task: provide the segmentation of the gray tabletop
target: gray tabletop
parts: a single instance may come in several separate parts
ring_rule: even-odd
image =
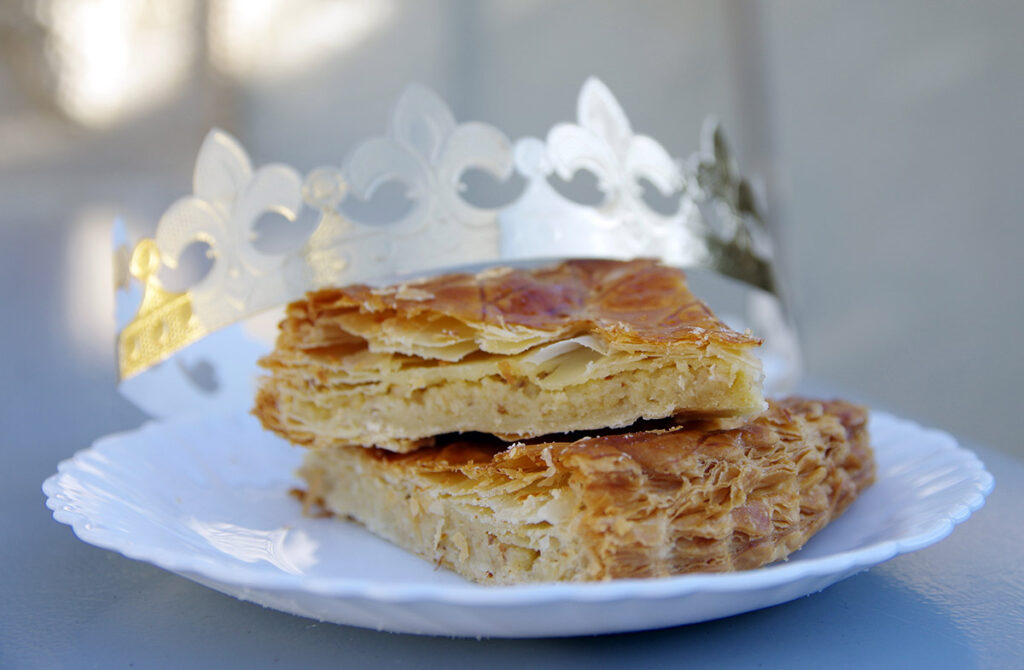
[[[0,476],[1,519],[0,668],[311,667],[555,666],[559,667],[686,666],[774,667],[808,665],[831,667],[1020,667],[1024,655],[1024,530],[1024,462],[989,447],[971,444],[997,479],[987,505],[939,545],[892,560],[813,595],[783,605],[722,620],[664,630],[599,637],[535,640],[462,640],[395,635],[311,621],[236,600],[159,569],[79,542],[68,527],[52,521],[39,486],[59,462],[103,434],[138,426],[145,417],[116,394],[109,352],[91,357],[76,351],[58,276],[41,275],[31,294],[11,293],[8,313],[19,315],[4,329],[0,374],[7,381],[1,408],[5,461]],[[58,232],[7,230],[7,240],[35,259],[61,244]],[[1,265],[0,284],[13,288],[24,268]]]

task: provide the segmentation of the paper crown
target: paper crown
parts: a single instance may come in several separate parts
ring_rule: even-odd
[[[417,84],[406,89],[392,111],[386,135],[364,141],[349,154],[342,167],[318,167],[304,176],[291,166],[275,163],[254,169],[244,148],[228,134],[215,129],[206,136],[195,164],[192,195],[176,200],[160,219],[154,237],[135,244],[127,269],[143,286],[138,312],[119,335],[118,357],[121,380],[138,374],[219,329],[324,286],[384,282],[468,266],[557,258],[656,258],[681,268],[706,268],[743,282],[779,303],[771,240],[757,212],[749,185],[739,175],[717,122],[706,122],[700,151],[686,161],[675,160],[655,139],[634,132],[620,105],[603,83],[591,77],[580,90],[576,123],[555,124],[544,140],[528,137],[513,143],[498,128],[475,122],[458,124],[446,104],[431,91]],[[269,211],[295,223],[305,207],[317,213],[316,227],[295,250],[274,254],[253,245],[254,225]],[[341,213],[346,197],[370,198],[387,181],[403,182],[413,207],[396,221],[384,224],[361,221]],[[517,171],[527,182],[521,194],[509,204],[492,210],[470,204],[462,196],[462,176],[473,167],[504,181]],[[174,268],[185,248],[196,241],[208,244],[213,267],[200,281],[183,293],[168,292],[157,277],[162,265]],[[604,200],[595,206],[580,204],[561,195],[550,182],[553,176],[569,181],[579,169],[593,172]],[[644,200],[644,179],[666,197],[680,199],[675,214],[658,213]],[[778,308],[764,318],[780,321]]]

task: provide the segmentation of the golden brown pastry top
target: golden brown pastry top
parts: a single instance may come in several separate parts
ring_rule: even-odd
[[[695,462],[738,463],[753,457],[751,450],[768,449],[780,444],[818,445],[831,440],[838,444],[856,442],[855,437],[866,434],[868,412],[866,408],[841,400],[821,401],[793,397],[769,402],[769,410],[747,423],[735,419],[690,421],[674,427],[650,429],[651,423],[631,429],[609,430],[597,435],[563,442],[552,441],[553,436],[509,447],[482,435],[475,438],[453,436],[450,445],[424,448],[408,454],[400,454],[378,449],[370,450],[374,457],[424,471],[443,472],[463,472],[487,470],[514,478],[520,473],[554,469],[597,476],[614,486],[638,479],[657,482],[671,480],[677,485],[681,478],[707,474],[692,472]],[[862,454],[854,448],[850,458],[870,459],[865,441]]]
[[[495,268],[476,275],[452,274],[381,289],[361,285],[322,289],[289,306],[279,346],[312,349],[354,344],[352,323],[358,314],[363,334],[368,327],[386,329],[398,322],[403,333],[435,330],[434,338],[441,344],[475,336],[484,351],[515,352],[543,342],[586,334],[599,336],[608,346],[621,349],[663,349],[679,343],[715,343],[740,348],[761,344],[757,338],[730,330],[688,289],[684,272],[649,260],[625,261],[593,261],[569,261],[535,270]],[[488,345],[488,339],[518,341],[522,346]],[[366,315],[373,319],[367,327]]]

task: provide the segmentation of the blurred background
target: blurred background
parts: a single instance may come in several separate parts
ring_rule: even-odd
[[[302,171],[340,161],[358,140],[384,132],[389,108],[406,82],[419,81],[440,92],[460,119],[494,123],[511,137],[542,136],[554,122],[574,119],[577,90],[589,74],[600,76],[618,97],[637,131],[654,136],[676,157],[695,151],[705,115],[721,118],[744,173],[755,178],[769,221],[782,243],[784,281],[794,306],[805,355],[807,389],[844,394],[998,448],[1024,454],[1016,423],[1024,361],[1017,339],[1024,326],[1020,261],[1024,254],[1020,160],[1024,153],[1024,4],[1017,2],[789,2],[350,0],[0,0],[0,263],[5,319],[0,342],[0,422],[4,447],[32,452],[31,477],[45,478],[55,463],[103,433],[136,426],[143,417],[115,393],[109,228],[116,215],[137,226],[152,226],[173,199],[191,192],[192,163],[207,129],[218,125],[240,138],[257,164],[284,160]]]

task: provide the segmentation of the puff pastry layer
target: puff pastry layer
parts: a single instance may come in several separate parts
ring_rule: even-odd
[[[507,447],[483,435],[402,455],[382,450],[347,447],[311,449],[300,472],[308,484],[306,499],[340,516],[355,519],[385,539],[483,584],[666,576],[697,571],[728,571],[754,568],[786,557],[843,511],[874,478],[875,467],[866,429],[867,410],[842,401],[821,402],[795,398],[771,404],[767,413],[731,429],[721,421],[702,421],[635,432],[611,431],[571,441],[541,441]]]
[[[753,351],[760,341],[727,328],[688,290],[683,272],[651,261],[572,261],[536,270],[492,269],[477,275],[457,274],[382,289],[360,286],[317,291],[289,306],[274,352],[260,362],[268,372],[257,393],[255,413],[267,427],[295,443],[318,447],[349,445],[374,446],[402,453],[430,444],[435,435],[472,431],[496,434],[510,441],[552,433],[628,426],[638,419],[657,419],[681,413],[706,417],[748,416],[762,411],[761,366]]]

